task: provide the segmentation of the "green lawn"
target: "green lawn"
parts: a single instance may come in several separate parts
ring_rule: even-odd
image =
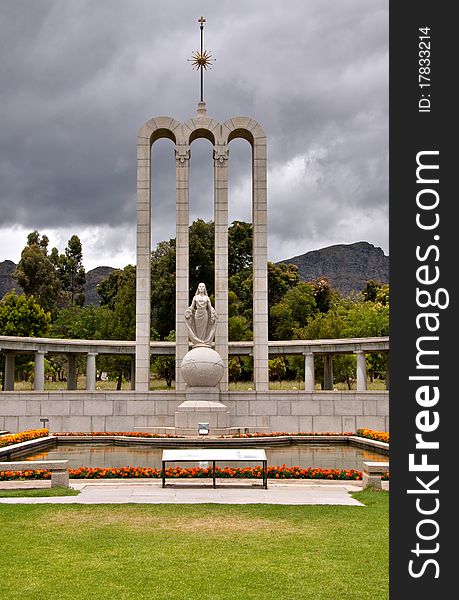
[[[150,600],[284,600],[388,600],[388,493],[365,491],[354,494],[366,507],[250,505],[0,505],[0,526],[4,551],[0,562],[4,575],[0,582],[0,599],[65,600],[69,599]]]
[[[77,496],[81,491],[65,487],[54,487],[52,488],[14,489],[0,490],[0,498],[17,497],[39,497],[62,496]]]
[[[304,380],[299,381],[270,381],[269,385],[269,389],[275,391],[304,390]],[[159,391],[173,391],[175,388],[175,383],[172,384],[172,389],[167,387],[166,381],[161,379],[151,378],[150,383],[150,390]],[[229,382],[229,391],[247,391],[254,388],[254,382]],[[107,391],[116,390],[116,380],[110,381],[96,381],[96,390],[103,390]],[[54,382],[45,380],[45,391],[57,391],[66,389],[66,382]],[[375,380],[371,382],[368,379],[367,386],[367,390],[386,390],[385,380]],[[16,391],[29,391],[33,389],[33,381],[16,381],[14,386]],[[86,385],[86,381],[84,376],[78,377],[78,390],[84,390]],[[348,386],[344,383],[335,382],[334,387],[341,391],[348,391]],[[131,386],[130,381],[122,381],[122,390],[130,390]],[[316,383],[315,388],[318,392],[321,390],[320,383]],[[356,391],[356,382],[354,381],[351,387]]]

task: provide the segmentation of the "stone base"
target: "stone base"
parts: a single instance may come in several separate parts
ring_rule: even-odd
[[[209,401],[213,402],[220,403],[220,393],[219,388],[214,386],[210,387],[201,386],[197,387],[187,386],[185,392],[185,397],[187,402],[189,401],[193,402],[200,401]],[[183,402],[181,406],[185,404]]]
[[[196,394],[191,394],[191,398],[194,395],[196,399],[190,399],[187,389],[187,399],[177,409],[175,413],[175,429],[177,434],[192,435],[198,435],[198,423],[209,423],[209,435],[221,435],[228,432],[230,420],[230,415],[226,406],[218,401],[218,390],[216,393],[216,400],[210,399],[203,400],[198,398]],[[205,394],[200,394],[202,398]]]

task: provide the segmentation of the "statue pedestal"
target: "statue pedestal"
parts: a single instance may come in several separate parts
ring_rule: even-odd
[[[186,391],[186,399],[177,409],[175,413],[175,429],[176,433],[186,435],[198,435],[198,423],[209,423],[209,435],[221,435],[228,432],[229,422],[230,416],[227,407],[219,401],[219,392],[218,388],[212,387],[188,387]]]
[[[192,348],[185,356],[182,361],[181,368],[183,379],[187,383],[186,394],[186,399],[177,409],[175,413],[175,429],[178,434],[198,436],[198,423],[209,423],[209,435],[220,435],[228,433],[230,415],[226,406],[219,401],[220,394],[218,385],[223,375],[224,369],[223,362],[219,354],[208,345],[199,345]]]

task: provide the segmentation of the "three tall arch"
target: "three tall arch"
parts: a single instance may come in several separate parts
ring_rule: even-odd
[[[186,388],[180,372],[181,361],[189,349],[188,335],[185,323],[184,314],[189,302],[189,174],[190,144],[197,138],[207,138],[213,145],[214,179],[215,269],[215,308],[219,317],[215,343],[215,348],[222,358],[225,366],[225,374],[220,385],[222,391],[227,389],[228,379],[228,145],[235,138],[247,139],[252,148],[252,212],[253,234],[253,338],[254,384],[257,391],[268,391],[268,294],[267,271],[267,149],[266,136],[261,126],[253,119],[246,117],[231,118],[222,124],[207,116],[199,115],[181,123],[170,117],[161,116],[149,119],[140,130],[137,140],[137,269],[136,292],[136,391],[145,392],[149,390],[150,362],[150,321],[151,191],[151,148],[154,142],[161,138],[170,138],[175,145],[176,171],[176,391],[182,391]]]

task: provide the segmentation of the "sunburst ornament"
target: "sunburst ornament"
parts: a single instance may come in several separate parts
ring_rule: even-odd
[[[213,62],[217,59],[214,59],[209,51],[203,49],[203,30],[206,19],[202,16],[197,20],[200,25],[200,50],[197,50],[192,53],[192,58],[187,60],[192,63],[193,69],[200,71],[200,80],[201,102],[203,102],[203,74],[204,70],[211,69]]]
[[[197,70],[203,68],[206,70],[211,68],[212,64],[216,59],[212,58],[212,54],[206,50],[202,51],[195,50],[192,54],[192,58],[188,59],[192,64],[193,68]]]

